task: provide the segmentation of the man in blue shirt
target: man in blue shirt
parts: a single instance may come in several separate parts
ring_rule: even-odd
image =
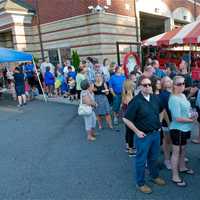
[[[24,69],[24,70],[27,75],[27,77],[31,77],[34,71],[34,66],[32,62],[29,62],[25,64]]]
[[[152,65],[155,71],[154,70],[154,75],[160,78],[162,78],[166,76],[166,75],[163,70],[162,71],[159,67],[159,63],[158,60],[153,60]]]
[[[28,80],[29,85],[32,87],[34,83],[34,64],[31,62],[29,62],[24,65],[24,70],[26,77]]]
[[[122,96],[123,85],[126,78],[121,72],[121,68],[119,67],[118,66],[115,70],[115,74],[111,76],[109,83],[110,90],[113,96],[113,104],[114,120],[114,124],[117,125],[118,123],[118,117],[120,109],[121,102]]]

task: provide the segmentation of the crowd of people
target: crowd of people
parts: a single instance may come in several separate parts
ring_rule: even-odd
[[[149,57],[146,61],[143,72],[139,66],[135,66],[134,70],[127,75],[125,75],[123,67],[119,66],[115,62],[111,62],[106,58],[101,65],[97,59],[89,57],[85,60],[82,60],[77,72],[68,60],[63,66],[59,64],[56,67],[47,61],[43,62],[38,68],[38,74],[36,74],[34,66],[32,62],[19,64],[12,72],[7,69],[0,73],[0,83],[2,76],[7,85],[13,92],[13,98],[17,98],[19,107],[26,105],[27,101],[42,93],[42,87],[48,97],[62,96],[72,101],[77,100],[80,102],[78,113],[84,118],[86,132],[88,141],[92,142],[96,140],[96,121],[99,130],[105,127],[103,121],[104,117],[108,128],[112,130],[114,126],[123,121],[125,125],[125,140],[126,150],[130,157],[135,156],[135,176],[138,189],[144,193],[151,193],[152,189],[145,183],[145,168],[149,169],[150,175],[154,183],[161,186],[165,185],[165,180],[159,176],[158,159],[161,145],[164,159],[163,163],[167,169],[172,171],[172,181],[176,186],[183,187],[187,185],[186,181],[182,179],[181,172],[192,176],[195,172],[186,166],[187,158],[186,148],[188,139],[190,139],[193,127],[200,122],[200,92],[197,81],[192,80],[191,75],[188,71],[189,67],[187,62],[182,60],[179,66],[176,66],[172,63],[166,63],[165,70],[160,69],[158,60]],[[200,144],[200,134],[198,133],[196,138],[192,140],[193,143]],[[38,76],[42,84],[41,86],[38,80]]]
[[[28,101],[35,98],[34,97],[39,95],[41,88],[39,85],[38,77],[36,75],[33,63],[32,62],[29,62],[25,63],[21,63],[15,67],[13,68],[1,66],[0,77],[0,91],[1,91],[6,88],[12,96],[13,99],[18,101],[18,107],[21,107],[27,104],[27,100]],[[0,96],[1,94],[2,96],[2,92],[0,92]]]
[[[91,62],[87,69],[81,67],[81,72],[87,76],[81,76],[83,80],[80,81],[80,88],[81,105],[84,104],[90,107],[90,112],[80,113],[84,118],[88,141],[94,141],[96,138],[95,132],[96,122],[97,121],[99,129],[102,129],[102,117],[105,116],[108,127],[112,129],[114,125],[118,124],[121,118],[125,125],[125,139],[126,149],[129,156],[135,156],[135,176],[137,187],[142,193],[151,193],[152,189],[145,183],[145,169],[148,168],[150,173],[151,179],[156,185],[163,186],[167,183],[159,175],[158,159],[160,154],[160,146],[162,149],[164,158],[163,163],[166,168],[172,172],[172,181],[177,187],[187,187],[187,183],[180,174],[194,175],[194,171],[185,164],[188,160],[186,153],[186,148],[188,140],[191,136],[191,132],[195,124],[199,124],[200,116],[199,118],[200,93],[198,81],[194,81],[188,71],[189,67],[187,62],[182,60],[179,66],[176,66],[172,63],[166,63],[166,70],[160,69],[158,60],[148,57],[143,73],[137,65],[134,71],[130,72],[127,78],[124,74],[124,69],[114,64],[101,66]],[[200,144],[200,137],[198,132],[196,138],[192,140],[193,143]]]

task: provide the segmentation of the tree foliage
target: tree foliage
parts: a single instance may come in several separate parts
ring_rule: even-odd
[[[78,71],[80,63],[80,58],[78,54],[77,50],[73,50],[72,53],[72,64],[74,67],[76,71]]]

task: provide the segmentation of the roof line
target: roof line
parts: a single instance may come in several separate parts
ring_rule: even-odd
[[[10,0],[13,2],[27,9],[28,9],[29,12],[35,12],[35,8],[30,4],[26,2],[23,0]]]

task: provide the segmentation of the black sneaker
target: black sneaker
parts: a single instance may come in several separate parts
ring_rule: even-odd
[[[127,152],[129,152],[129,147],[125,147],[125,152],[129,153]]]
[[[134,147],[132,150],[132,148],[128,150],[128,155],[129,157],[133,157],[134,156],[135,158],[136,154],[136,149]]]

